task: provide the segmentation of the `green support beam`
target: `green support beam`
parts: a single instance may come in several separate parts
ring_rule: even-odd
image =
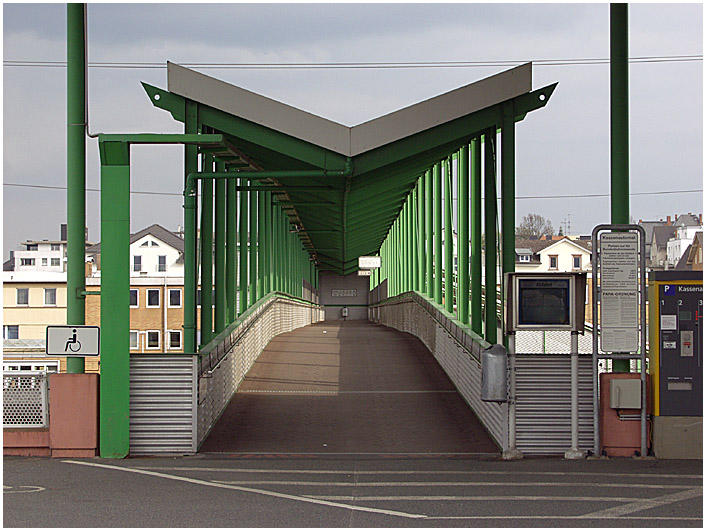
[[[85,109],[85,81],[86,63],[84,22],[85,4],[79,3],[71,4],[67,5],[67,266],[67,297],[66,324],[71,325],[85,325],[85,282],[85,229],[86,225],[85,202],[85,126],[86,122]],[[84,373],[84,357],[67,357],[67,373]]]
[[[503,120],[501,126],[501,164],[502,208],[502,223],[501,227],[502,241],[502,280],[504,281],[504,274],[515,271],[515,125],[513,104],[510,100],[503,108]],[[502,290],[500,294],[502,298],[503,310],[505,310],[504,294]],[[507,338],[502,338],[507,348]],[[505,315],[504,311],[500,314]]]
[[[496,203],[497,199],[495,182],[496,178],[495,146],[496,138],[496,129],[494,128],[485,132],[485,169],[485,186],[484,190],[485,202],[485,313],[485,340],[492,344],[497,343],[497,238],[496,232],[497,210]]]
[[[471,285],[471,305],[470,310],[471,328],[478,335],[483,336],[483,322],[481,292],[482,288],[482,237],[481,233],[482,211],[481,172],[481,136],[472,139],[470,151],[471,183],[470,189],[471,199],[471,267],[470,281]]]
[[[425,193],[426,180],[424,174],[418,180],[419,185],[418,206],[418,218],[417,222],[419,234],[418,256],[419,270],[419,286],[418,291],[421,293],[427,293],[426,280],[426,260],[425,256],[426,252],[426,223],[425,219],[426,207],[426,197]]]
[[[262,191],[257,193],[258,197],[258,212],[257,223],[258,227],[257,238],[257,263],[258,261],[256,295],[258,300],[264,296],[265,292],[265,270],[266,266],[265,262],[266,244],[265,223],[266,219],[265,208],[265,194],[269,192]]]
[[[242,315],[248,307],[247,302],[248,264],[247,260],[248,246],[248,197],[249,192],[240,191],[239,194],[239,258],[239,310],[238,315]],[[240,182],[241,186],[244,182],[241,178]]]
[[[100,437],[99,446],[100,456],[104,458],[123,458],[129,454],[129,351],[130,312],[129,308],[130,272],[129,268],[130,252],[130,167],[129,144],[121,142],[100,144],[101,168],[101,309],[100,315],[101,329],[101,374],[99,400],[100,408],[99,429]],[[191,196],[190,201],[195,202],[195,198]]]
[[[227,325],[226,284],[226,229],[227,223],[226,216],[227,184],[225,179],[217,179],[215,183],[215,216],[214,220],[215,228],[215,249],[214,253],[215,271],[215,294],[214,331],[216,335],[223,331]],[[223,169],[223,163],[218,161],[216,165],[219,170]]]
[[[457,285],[457,318],[464,324],[469,324],[469,206],[469,145],[463,145],[459,153],[457,172],[457,252],[458,262]]]
[[[184,352],[196,352],[196,313],[197,265],[196,246],[197,208],[195,195],[188,191],[188,174],[198,171],[198,154],[197,145],[192,143],[185,143],[184,150],[185,161],[184,166],[185,173],[184,180],[185,196],[184,225],[185,235],[184,258]],[[186,135],[192,135],[196,141],[203,136],[198,134],[198,105],[190,100],[185,101],[185,135],[172,135],[183,140]],[[146,143],[159,140],[169,140],[161,135],[134,135],[131,141],[141,139]],[[187,210],[186,205],[187,197],[191,206]],[[118,137],[118,135],[101,135],[101,137],[113,136]],[[187,231],[190,235],[187,241]]]
[[[213,302],[212,298],[213,282],[213,250],[214,182],[210,179],[203,179],[202,184],[201,225],[200,235],[201,247],[201,330],[200,346],[206,345],[213,337],[213,313],[211,309]],[[203,158],[203,167],[213,167],[213,158],[206,154]]]
[[[249,194],[249,243],[249,300],[248,307],[252,306],[255,302],[257,297],[257,279],[258,271],[257,256],[258,234],[258,227],[257,222],[258,214],[257,210],[258,206],[258,196],[259,192],[252,190]]]
[[[452,158],[446,158],[445,167],[444,218],[444,230],[445,288],[445,308],[449,313],[453,313],[454,300],[453,285],[453,271],[454,267],[453,260],[452,218]]]
[[[438,304],[442,304],[442,176],[441,163],[439,162],[433,166],[433,188],[434,204],[433,208],[434,224],[433,232],[434,238],[433,261],[433,273],[434,301]]]
[[[233,322],[237,317],[238,313],[237,302],[237,256],[238,234],[237,224],[238,222],[238,211],[237,182],[235,178],[227,179],[226,225],[226,291],[227,307],[228,311],[226,320],[228,324]]]

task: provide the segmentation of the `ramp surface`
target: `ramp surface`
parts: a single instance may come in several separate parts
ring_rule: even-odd
[[[255,364],[199,451],[250,454],[496,454],[498,449],[431,354],[416,337],[364,321],[318,323],[273,338]]]

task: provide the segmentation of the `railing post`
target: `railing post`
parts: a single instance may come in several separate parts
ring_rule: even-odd
[[[496,136],[496,131],[494,127],[485,131],[485,186],[484,190],[485,200],[485,340],[492,344],[497,343],[497,278],[496,220],[497,216],[495,174],[496,169],[494,148]]]
[[[469,183],[468,179],[469,161],[469,150],[468,145],[463,145],[459,151],[457,173],[457,224],[458,228],[457,245],[458,266],[457,285],[457,314],[460,321],[465,324],[469,323],[468,307],[469,289],[469,219],[468,215],[469,197]]]

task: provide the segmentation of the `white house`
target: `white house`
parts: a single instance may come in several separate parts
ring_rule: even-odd
[[[531,240],[517,239],[515,253],[515,270],[519,272],[542,272],[553,271],[560,272],[591,271],[591,252],[589,242],[584,240],[574,240],[567,237],[557,240]]]
[[[679,216],[675,224],[676,231],[674,236],[667,241],[667,263],[668,267],[673,268],[679,261],[688,247],[692,243],[697,232],[703,231],[699,218],[691,214]]]

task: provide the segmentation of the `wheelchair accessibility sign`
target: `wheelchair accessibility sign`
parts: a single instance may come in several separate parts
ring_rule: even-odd
[[[100,344],[100,328],[97,326],[47,326],[46,333],[46,354],[54,356],[96,356],[100,354],[99,348]]]

